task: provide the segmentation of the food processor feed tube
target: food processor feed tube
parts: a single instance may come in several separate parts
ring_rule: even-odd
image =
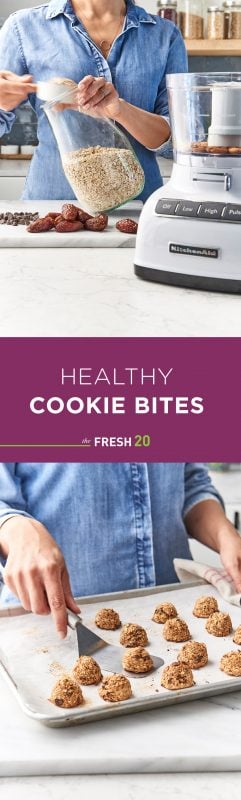
[[[217,73],[213,74],[190,74],[168,75],[167,81],[174,156],[174,163],[170,181],[148,199],[141,214],[138,230],[135,257],[135,271],[138,276],[151,280],[190,287],[241,293],[241,263],[240,259],[241,237],[241,73]]]
[[[82,112],[78,105],[78,94],[75,90],[71,107],[64,104],[64,95],[60,103],[60,98],[55,102],[47,103],[43,106],[54,133],[59,149],[65,174],[82,208],[86,211],[94,214],[109,211],[129,201],[141,193],[144,185],[144,174],[141,166],[127,138],[117,126],[112,121],[102,118],[97,118]]]

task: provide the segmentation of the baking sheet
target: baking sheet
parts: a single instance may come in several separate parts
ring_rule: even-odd
[[[160,678],[163,667],[141,679],[137,679],[129,674],[134,696],[130,700],[120,703],[107,703],[99,697],[98,687],[83,687],[85,702],[83,706],[68,710],[54,707],[48,700],[54,683],[65,672],[70,671],[78,655],[76,633],[69,629],[67,640],[62,641],[57,637],[51,617],[41,617],[12,611],[10,617],[5,610],[0,613],[0,670],[14,692],[25,713],[31,717],[51,726],[58,727],[114,716],[195,699],[225,692],[241,690],[241,678],[231,678],[220,671],[218,666],[221,656],[225,653],[239,648],[232,641],[233,635],[220,638],[209,635],[205,629],[205,620],[194,617],[191,612],[196,598],[203,594],[217,596],[219,610],[230,613],[234,630],[241,622],[241,610],[225,602],[214,588],[200,582],[192,584],[157,587],[145,590],[80,599],[82,622],[91,629],[100,633],[94,622],[95,613],[103,606],[115,608],[120,614],[122,622],[137,622],[146,628],[149,640],[148,651],[164,658],[164,666],[175,661],[182,644],[166,642],[162,634],[163,627],[150,620],[157,602],[170,601],[176,605],[178,613],[188,623],[193,640],[205,642],[208,648],[209,662],[207,666],[194,672],[195,686],[186,690],[171,692],[160,686]],[[113,644],[119,644],[119,631],[103,631],[103,638]]]
[[[124,234],[115,229],[115,225],[118,220],[129,217],[138,222],[139,217],[142,206],[141,201],[132,201],[109,214],[109,222],[108,227],[105,231],[98,233],[86,230],[73,233],[63,234],[58,233],[53,230],[46,233],[32,234],[28,233],[25,227],[21,225],[17,226],[0,225],[0,248],[107,248],[135,248],[136,235]],[[40,217],[44,216],[50,211],[61,211],[62,204],[66,201],[29,201],[24,202],[7,201],[5,202],[0,202],[0,213],[20,211],[24,211],[39,212]]]

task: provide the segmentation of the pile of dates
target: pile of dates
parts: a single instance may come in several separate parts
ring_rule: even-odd
[[[61,212],[50,212],[42,218],[39,218],[31,222],[26,230],[31,233],[39,233],[54,230],[59,233],[69,233],[84,230],[88,230],[98,232],[104,231],[107,227],[108,223],[108,216],[105,214],[100,214],[97,216],[92,216],[83,210],[74,205],[66,202],[62,207]],[[137,233],[137,223],[129,219],[124,219],[116,223],[116,228],[120,231],[126,233]]]

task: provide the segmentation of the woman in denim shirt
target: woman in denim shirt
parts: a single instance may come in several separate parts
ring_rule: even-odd
[[[139,197],[144,202],[162,183],[156,158],[156,151],[168,142],[170,134],[166,85],[167,73],[187,72],[187,60],[185,48],[180,32],[171,22],[150,14],[129,0],[53,0],[37,8],[23,10],[11,15],[2,28],[0,35],[0,70],[10,70],[18,76],[24,76],[14,89],[14,76],[5,72],[0,79],[0,137],[11,129],[14,119],[14,106],[18,97],[20,103],[29,92],[29,99],[38,116],[38,134],[39,144],[32,160],[23,195],[23,199],[74,199],[74,194],[65,177],[54,136],[35,91],[37,82],[47,80],[54,76],[67,77],[79,84],[79,102],[86,111],[113,119],[125,130],[143,167],[145,175],[145,186]],[[35,82],[31,91],[31,75]]]
[[[42,614],[52,611],[58,630],[63,637],[66,633],[66,605],[77,611],[73,596],[104,593],[168,583],[177,580],[173,566],[174,557],[191,558],[188,541],[188,535],[198,540],[220,553],[223,564],[234,580],[237,590],[241,593],[241,538],[225,516],[221,499],[211,482],[205,465],[196,463],[160,463],[156,464],[120,463],[99,464],[69,463],[0,463],[0,550],[2,565],[6,563],[1,601],[5,605],[19,598],[24,608]]]

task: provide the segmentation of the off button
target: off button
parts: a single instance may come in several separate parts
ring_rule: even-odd
[[[170,216],[174,215],[177,205],[179,201],[177,200],[171,200],[163,198],[164,199],[159,200],[158,202],[155,210],[157,214],[167,216],[171,215]]]

